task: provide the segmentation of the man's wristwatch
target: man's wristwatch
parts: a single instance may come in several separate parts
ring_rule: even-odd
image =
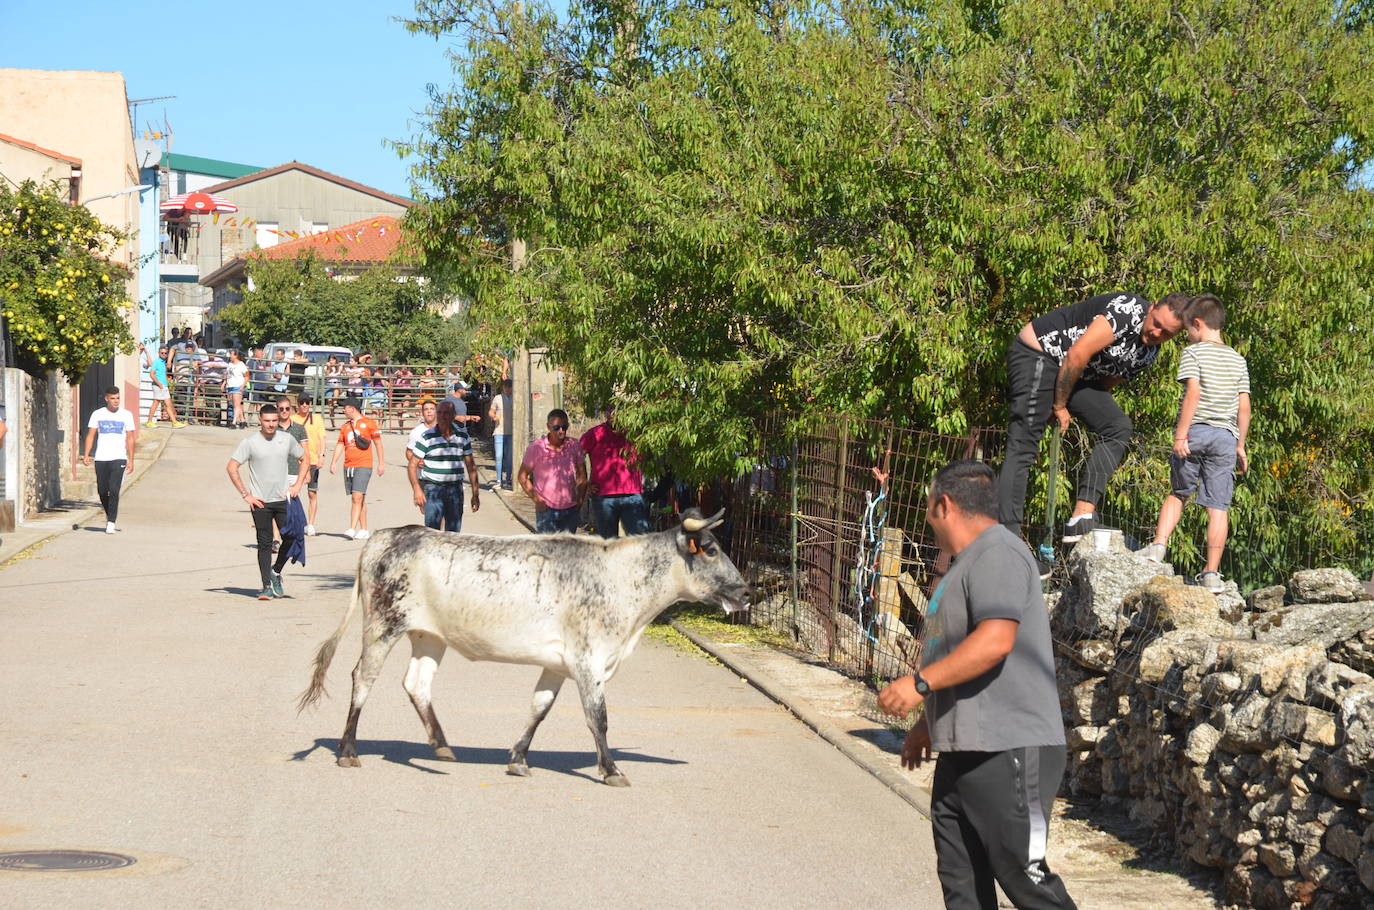
[[[932,690],[926,680],[917,672],[914,676],[915,689],[923,698],[928,697]]]

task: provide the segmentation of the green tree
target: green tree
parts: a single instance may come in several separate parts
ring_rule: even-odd
[[[573,2],[564,24],[544,4],[423,0],[411,25],[417,32],[460,37],[453,87],[435,92],[425,130],[400,150],[414,156],[420,205],[406,219],[427,273],[476,299],[475,317],[513,343],[544,343],[594,400],[617,399],[622,421],[685,476],[725,472],[755,446],[760,414],[781,409],[802,424],[836,411],[954,432],[1004,421],[1002,352],[1025,319],[1051,308],[1118,287],[1157,297],[1171,290],[1217,292],[1232,310],[1228,333],[1251,363],[1256,399],[1253,457],[1260,470],[1244,492],[1248,506],[1290,510],[1307,530],[1335,535],[1370,526],[1368,455],[1374,418],[1372,195],[1354,180],[1370,160],[1374,50],[1367,2],[1319,0],[1011,0],[1007,2]],[[1118,393],[1146,439],[1164,447],[1177,404],[1175,344],[1152,373]],[[1124,466],[1114,507],[1143,513],[1163,492],[1160,459],[1141,455]],[[507,251],[512,238],[528,238],[529,256],[517,272]]]
[[[423,281],[399,280],[394,267],[378,266],[347,282],[334,279],[321,260],[307,252],[292,260],[251,257],[246,270],[253,286],[239,302],[224,309],[220,318],[241,343],[250,346],[286,340],[309,344],[336,345],[373,353],[380,361],[434,363],[462,360],[468,356],[472,332],[464,314],[442,317],[434,308],[445,300]]]
[[[32,370],[61,370],[72,384],[78,381],[90,365],[134,350],[135,342],[127,322],[127,310],[136,306],[126,298],[127,269],[107,259],[125,235],[101,223],[86,207],[70,204],[58,182],[40,185],[30,180],[14,188],[0,183],[0,309],[22,367]]]

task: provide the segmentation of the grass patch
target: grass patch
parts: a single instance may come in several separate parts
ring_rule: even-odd
[[[657,617],[646,629],[645,636],[678,649],[695,649],[694,645],[669,624],[675,621],[696,634],[716,642],[732,644],[750,644],[796,651],[795,645],[788,636],[768,626],[729,622],[720,608],[703,604],[680,604]]]

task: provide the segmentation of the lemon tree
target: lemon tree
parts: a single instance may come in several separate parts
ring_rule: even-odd
[[[136,306],[126,298],[127,269],[106,259],[124,235],[100,222],[87,208],[66,202],[57,183],[42,186],[27,180],[17,187],[0,184],[0,309],[21,366],[34,371],[61,370],[72,383],[78,381],[90,365],[107,360],[117,352],[131,353],[135,343],[126,319],[126,309]]]

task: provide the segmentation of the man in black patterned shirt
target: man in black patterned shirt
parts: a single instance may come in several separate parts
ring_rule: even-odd
[[[1151,367],[1158,355],[1160,345],[1180,332],[1189,298],[1183,293],[1171,293],[1151,304],[1144,296],[1115,291],[1056,309],[1025,324],[1007,351],[1010,417],[1006,451],[999,478],[999,521],[1014,533],[1020,534],[1028,473],[1051,415],[1065,431],[1074,417],[1083,420],[1095,437],[1095,445],[1078,481],[1077,500],[1063,535],[1064,542],[1073,542],[1096,527],[1095,508],[1131,437],[1134,425],[1112,398],[1112,388]]]

